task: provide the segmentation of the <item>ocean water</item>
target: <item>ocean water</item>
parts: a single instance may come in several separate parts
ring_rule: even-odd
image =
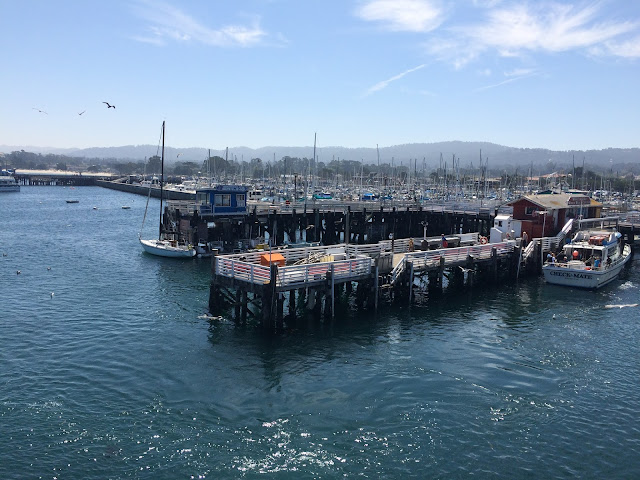
[[[342,308],[334,322],[309,320],[279,336],[266,336],[254,325],[239,326],[225,318],[211,322],[202,316],[207,313],[210,259],[165,260],[144,254],[137,240],[147,198],[98,188],[22,187],[22,192],[0,195],[0,294],[0,478],[89,479],[148,478],[506,478],[640,478],[640,307],[604,307],[640,303],[640,261],[636,258],[617,281],[595,293],[548,286],[540,278],[529,278],[517,284],[460,292],[419,307],[383,306],[377,314]],[[152,198],[145,236],[156,234],[158,202]]]

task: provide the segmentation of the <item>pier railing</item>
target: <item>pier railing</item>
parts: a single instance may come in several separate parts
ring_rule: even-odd
[[[475,260],[482,260],[491,258],[492,251],[495,247],[497,255],[504,255],[513,252],[517,242],[513,240],[509,240],[504,242],[498,243],[432,250],[407,253],[399,263],[395,266],[390,275],[390,283],[394,284],[405,269],[408,262],[412,262],[415,270],[423,270],[436,267],[440,264],[441,258],[444,258],[444,266],[465,262],[470,255]]]
[[[341,261],[323,262],[294,266],[287,266],[278,268],[277,285],[292,288],[299,286],[304,286],[316,282],[324,282],[328,277],[329,272],[333,277],[334,281],[338,281],[360,277],[369,276],[371,273],[372,259],[369,257],[361,257]]]
[[[617,227],[619,222],[619,216],[611,216],[613,217],[591,218],[578,220],[578,229],[593,228],[599,228],[603,229],[609,227]]]
[[[332,274],[334,280],[343,280],[351,278],[369,277],[373,260],[369,257],[360,256],[344,260],[312,263],[301,265],[292,265],[279,267],[276,279],[276,286],[294,288],[298,285],[302,286],[312,283],[323,283],[328,277],[328,273]],[[270,283],[270,267],[249,262],[245,260],[240,260],[237,255],[232,256],[221,256],[215,257],[215,274],[250,283],[260,285]]]
[[[438,237],[431,237],[427,238],[418,237],[410,239],[404,238],[393,241],[391,240],[384,240],[375,244],[361,245],[351,244],[347,245],[348,253],[355,254],[360,254],[374,256],[384,252],[403,253],[416,251],[423,240],[430,240],[438,239]],[[448,237],[455,237],[459,238],[461,244],[477,244],[479,240],[479,232],[451,235]],[[413,249],[411,246],[413,242]]]

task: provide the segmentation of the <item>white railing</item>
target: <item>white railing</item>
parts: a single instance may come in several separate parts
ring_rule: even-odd
[[[443,257],[445,266],[465,261],[470,255],[475,260],[491,259],[492,251],[495,247],[497,255],[503,255],[514,251],[516,243],[513,239],[505,242],[490,244],[478,245],[463,247],[441,249],[428,251],[413,252],[405,254],[403,258],[394,268],[391,273],[390,283],[394,284],[400,276],[406,267],[406,262],[412,262],[414,266],[417,270],[431,268],[438,266]]]
[[[311,255],[319,253],[328,253],[330,251],[339,250],[340,248],[345,249],[346,245],[344,244],[337,244],[339,245],[310,247],[276,249],[255,251],[226,255],[223,257],[242,261],[248,263],[260,264],[261,257],[264,255],[275,254],[281,254],[285,260],[285,263],[293,263],[302,259],[307,258]]]
[[[525,248],[523,252],[522,258],[526,261],[533,254],[535,250],[535,246],[538,242],[539,239],[535,239],[529,243]]]
[[[279,267],[278,272],[277,285],[282,286],[293,287],[297,285],[304,285],[314,282],[323,282],[327,279],[330,272],[332,273],[334,280],[338,280],[366,276],[371,274],[372,258],[365,256],[347,260],[328,262],[324,262],[294,266]]]
[[[394,267],[390,273],[390,285],[394,285],[397,280],[402,274],[403,273],[406,266],[406,261],[404,257],[403,258],[395,267]]]
[[[334,279],[352,278],[370,275],[373,260],[365,255],[346,260],[279,267],[276,283],[279,286],[287,286],[302,285],[315,281],[326,281],[328,272],[333,272]],[[215,274],[260,285],[270,283],[271,267],[248,262],[239,259],[235,256],[221,256],[215,257]]]
[[[215,262],[215,274],[256,284],[270,283],[270,267],[245,262],[234,258],[229,258],[232,256],[218,256],[214,258]]]
[[[376,256],[386,251],[391,251],[391,246],[389,242],[388,248],[385,242],[380,242],[376,244],[367,244],[363,245],[351,244],[347,245],[346,250],[349,255],[361,255]]]
[[[617,226],[620,218],[616,216],[614,217],[591,218],[578,220],[578,229],[591,228],[598,227],[602,229],[608,227]]]
[[[562,230],[555,236],[563,239],[572,230],[573,226],[574,219],[569,219],[566,223]]]

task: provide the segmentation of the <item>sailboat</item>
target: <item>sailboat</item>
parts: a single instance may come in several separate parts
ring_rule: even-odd
[[[159,232],[158,239],[145,240],[141,238],[148,207],[151,190],[149,190],[149,195],[146,206],[141,229],[139,236],[139,240],[145,252],[158,256],[176,258],[190,258],[196,256],[196,251],[192,245],[181,243],[174,239],[166,239],[163,230],[162,216],[163,212],[164,176],[164,161],[165,123],[163,120],[162,127],[162,143],[161,166],[160,191],[160,211]]]

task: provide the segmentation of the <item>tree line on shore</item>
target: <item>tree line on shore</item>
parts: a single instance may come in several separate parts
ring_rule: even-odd
[[[528,168],[513,166],[497,166],[490,170],[485,166],[461,165],[459,160],[440,161],[440,165],[428,167],[425,161],[416,159],[408,162],[371,164],[352,160],[332,160],[328,162],[316,161],[312,158],[284,157],[267,161],[257,157],[248,161],[212,156],[202,161],[174,161],[169,165],[165,162],[165,175],[189,177],[201,176],[236,181],[247,179],[265,179],[285,176],[293,181],[298,177],[302,179],[312,175],[331,183],[353,182],[367,184],[372,179],[384,179],[385,183],[404,183],[413,180],[419,182],[428,181],[452,184],[480,178],[500,177],[503,185],[516,186],[526,184],[531,177],[558,172],[563,173],[573,188],[597,189],[606,184],[611,189],[621,191],[634,191],[636,182],[634,176],[638,167],[637,163],[623,166],[617,165],[614,172],[612,164],[601,166],[596,165],[578,166],[574,164],[560,165],[548,161],[540,165],[532,165]],[[90,158],[56,154],[42,154],[21,150],[2,155],[0,163],[5,168],[47,170],[51,169],[96,172],[107,171],[121,175],[159,174],[161,170],[161,159],[157,154],[144,160],[125,160],[113,158]]]

